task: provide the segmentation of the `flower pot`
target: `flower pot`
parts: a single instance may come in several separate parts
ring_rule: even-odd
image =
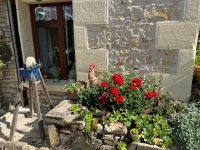
[[[67,95],[68,99],[73,100],[78,100],[78,92],[72,92],[74,93],[67,92]]]
[[[135,135],[131,134],[132,141],[135,142],[140,142],[141,140],[141,135]]]
[[[194,75],[197,81],[200,81],[200,65],[195,65]]]

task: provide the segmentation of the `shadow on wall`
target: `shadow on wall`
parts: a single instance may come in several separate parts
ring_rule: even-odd
[[[189,100],[191,93],[192,82],[194,67],[194,59],[192,59],[190,58],[194,56],[193,55],[194,51],[193,50],[189,51],[190,50],[186,51],[186,52],[184,56],[183,55],[181,56],[182,53],[180,49],[179,53],[180,53],[179,63],[177,64],[180,64],[177,69],[177,73],[175,76],[165,75],[164,76],[164,80],[163,84],[166,91],[171,92],[171,94],[180,100],[183,100],[187,102]],[[185,95],[187,96],[182,96]],[[172,92],[173,90],[173,94]]]

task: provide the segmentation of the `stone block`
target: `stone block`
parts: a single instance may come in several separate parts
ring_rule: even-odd
[[[194,51],[192,50],[180,50],[179,53],[178,63],[177,70],[177,74],[175,75],[164,75],[163,83],[164,87],[165,90],[169,92],[173,95],[180,100],[189,100],[189,99],[191,92],[192,81],[193,77],[194,59]]]
[[[58,131],[55,125],[48,125],[48,130],[50,143],[52,147],[54,147],[60,145],[60,139]]]
[[[127,127],[125,126],[121,123],[109,123],[111,124],[105,125],[105,130],[104,128],[105,132],[106,133],[113,134],[122,135],[126,135],[127,133]]]
[[[4,150],[14,150],[14,146],[13,142],[9,141],[7,141],[6,143],[5,141]]]
[[[76,49],[82,49],[80,48],[86,49],[87,47],[87,35],[86,28],[84,27],[76,27],[75,26],[74,31],[75,45]]]
[[[88,72],[88,68],[90,64],[95,64],[96,66],[96,71],[100,72],[102,71],[106,71],[107,69],[107,51],[105,50],[93,50],[91,51],[77,51],[76,54],[76,66],[77,72],[81,72],[85,73]]]
[[[25,150],[26,146],[27,148],[27,143],[21,142],[16,142],[14,145],[14,146],[13,150]]]
[[[143,143],[138,143],[137,146],[137,150],[165,150],[162,148],[157,147],[159,146],[155,146]]]
[[[168,22],[164,23],[157,23],[157,33],[156,46],[155,44],[156,49],[193,49],[196,45],[197,40],[198,36],[198,25],[196,24],[191,23],[175,22]]]
[[[200,18],[200,1],[198,0],[187,0],[185,1],[185,5],[184,20],[186,21],[199,20]]]
[[[115,150],[117,149],[113,146],[107,145],[102,145],[100,148],[100,150]]]
[[[107,4],[107,0],[74,0],[73,3],[74,21],[75,23],[92,24],[92,23],[99,24],[103,24],[107,23],[108,15]]]
[[[0,141],[0,150],[4,150],[5,141]],[[2,126],[1,125],[1,127],[2,127]]]
[[[77,81],[87,81],[88,79],[88,73],[85,73],[77,72],[76,77],[77,75]]]

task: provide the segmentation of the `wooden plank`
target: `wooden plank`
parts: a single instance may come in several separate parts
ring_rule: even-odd
[[[45,84],[42,74],[39,68],[39,73],[42,87],[45,93],[45,94],[47,97],[50,109],[53,109],[54,106],[53,105],[50,97]]]
[[[17,120],[18,120],[18,116],[19,108],[21,104],[23,96],[22,97],[23,93],[23,81],[22,81],[18,88],[17,98],[15,104],[15,108],[13,117],[12,122],[10,134],[9,140],[12,141],[13,141],[16,128]]]
[[[38,92],[38,88],[35,80],[34,78],[32,82],[34,83],[35,96],[36,96],[35,100],[35,104],[37,115],[37,119],[39,127],[40,136],[41,140],[44,140],[45,139],[45,135],[44,131],[43,124],[42,116],[40,106]]]

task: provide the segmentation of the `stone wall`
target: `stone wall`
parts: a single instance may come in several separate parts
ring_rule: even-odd
[[[77,78],[79,80],[83,80],[87,79],[87,75],[88,65],[92,63],[97,64],[98,71],[109,70],[114,67],[119,67],[125,70],[132,70],[137,67],[144,72],[149,72],[155,74],[163,74],[164,78],[164,88],[180,99],[188,99],[190,95],[193,72],[193,67],[196,45],[198,34],[198,29],[200,4],[199,0],[191,1],[193,0],[108,0],[73,0],[75,38]]]
[[[84,130],[86,125],[83,119],[79,114],[71,114],[70,110],[73,103],[73,102],[68,100],[64,100],[52,110],[45,115],[44,122],[47,127],[48,125],[48,132],[50,143],[53,149],[58,150],[62,149],[83,150],[116,150],[117,144],[128,132],[127,127],[125,126],[121,123],[102,123],[104,124],[97,123],[97,125],[96,126],[92,126],[92,130],[89,132],[85,132]],[[155,146],[151,146],[147,144],[139,143],[132,143],[128,146],[128,150],[142,150],[146,149],[151,150],[165,150]]]
[[[16,67],[14,59],[14,55],[9,63],[8,61],[7,68],[6,70],[5,70],[3,79],[0,80],[0,109],[2,106],[6,106],[8,109],[8,103],[13,103],[16,96],[17,84],[18,86],[17,78]],[[6,42],[11,48],[13,51],[12,44],[11,33],[9,23],[7,6],[6,5],[6,1],[4,0],[1,2],[0,3],[0,30],[2,30],[5,36],[5,39],[2,40]]]

